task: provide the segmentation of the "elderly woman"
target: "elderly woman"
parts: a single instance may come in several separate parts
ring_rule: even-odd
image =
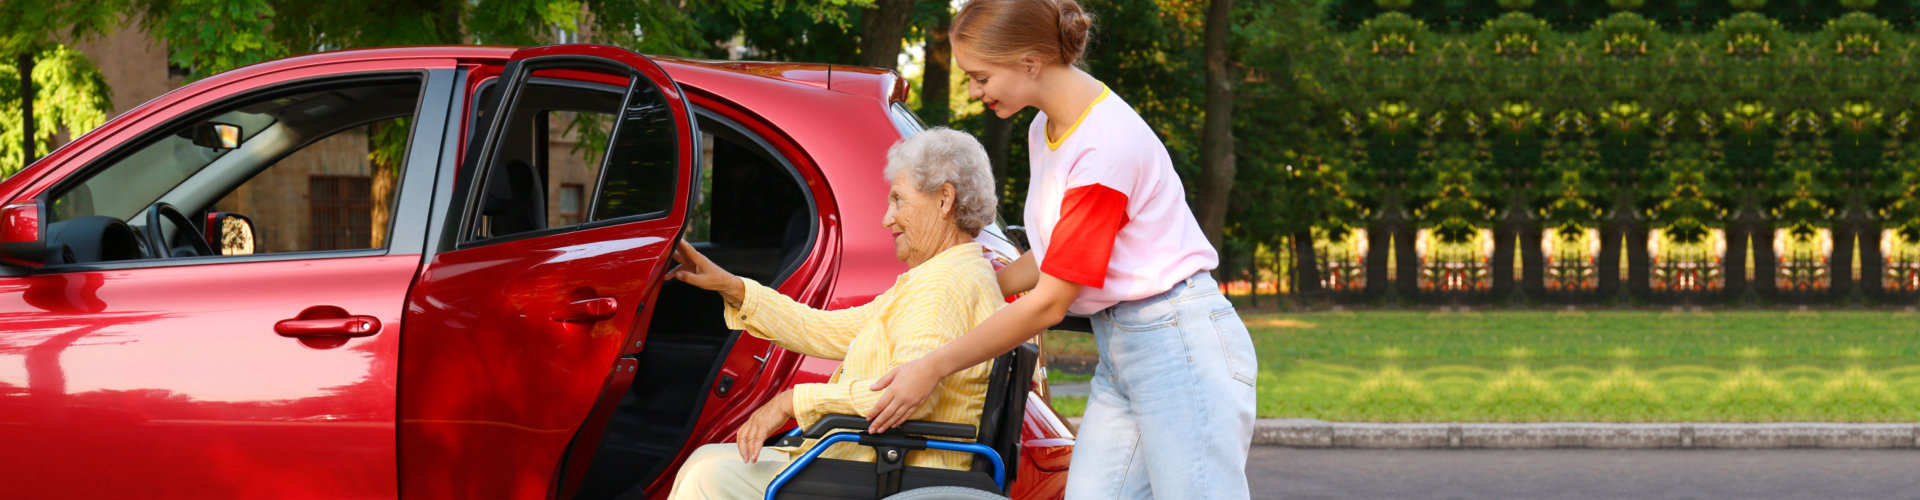
[[[669,277],[722,294],[728,326],[768,340],[788,350],[820,358],[842,360],[841,367],[827,383],[799,384],[760,407],[736,433],[736,445],[708,444],[695,450],[676,476],[670,498],[759,498],[792,457],[784,451],[762,449],[762,444],[791,417],[804,429],[826,414],[865,415],[880,395],[868,389],[879,377],[961,335],[1005,304],[992,269],[975,237],[995,218],[996,204],[989,164],[983,147],[968,134],[937,127],[912,136],[889,148],[884,174],[892,182],[883,226],[893,234],[897,257],[910,267],[890,288],[866,305],[835,311],[814,310],[768,288],[720,269],[683,241],[673,256],[680,264]],[[986,390],[987,365],[978,365],[943,380],[913,419],[968,424],[978,423]],[[927,450],[911,453],[907,465],[966,470],[972,458],[963,453]],[[821,457],[873,462],[872,449],[840,442]]]

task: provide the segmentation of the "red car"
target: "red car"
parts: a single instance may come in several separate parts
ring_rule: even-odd
[[[718,295],[662,279],[675,240],[688,237],[719,264],[819,308],[842,308],[870,301],[904,271],[880,222],[885,207],[884,150],[922,126],[903,105],[907,84],[890,71],[838,66],[646,58],[611,46],[568,45],[536,48],[432,47],[360,50],[302,56],[247,67],[193,83],[131,110],[0,184],[0,489],[13,498],[129,497],[584,498],[664,496],[679,462],[697,445],[724,441],[764,400],[795,383],[824,381],[837,364],[792,353],[723,326]],[[1029,397],[1013,498],[1060,497],[1073,438],[1063,423],[1038,397]]]

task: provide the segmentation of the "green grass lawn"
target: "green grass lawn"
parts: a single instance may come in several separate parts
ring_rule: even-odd
[[[1439,313],[1422,311],[1373,311],[1247,315],[1260,361],[1259,416],[1373,422],[1533,422],[1556,421],[1643,422],[1875,422],[1920,420],[1920,316],[1909,313],[1862,311],[1751,311],[1680,313],[1641,311]],[[1093,355],[1091,335],[1052,331],[1046,340],[1050,355]],[[1085,401],[1062,397],[1055,404],[1064,414],[1077,415]],[[1055,369],[1054,381],[1074,378]]]

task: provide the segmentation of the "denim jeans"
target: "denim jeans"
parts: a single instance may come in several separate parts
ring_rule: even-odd
[[[1207,272],[1202,271],[1157,296],[1121,303],[1095,314],[1092,321],[1099,358],[1090,386],[1090,396],[1076,439],[1066,491],[1067,499],[1157,498],[1233,499],[1250,497],[1245,471],[1255,418],[1255,383],[1259,369],[1247,327]]]

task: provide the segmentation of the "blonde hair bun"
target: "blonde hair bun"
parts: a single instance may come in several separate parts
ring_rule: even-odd
[[[1066,65],[1077,65],[1085,53],[1095,20],[1074,0],[969,0],[954,17],[951,34],[957,50],[963,50],[992,62],[1011,63],[1030,56],[1051,59]]]
[[[1057,0],[1059,11],[1060,54],[1062,62],[1069,64],[1075,64],[1083,57],[1093,20],[1091,16],[1083,11],[1075,0]]]

